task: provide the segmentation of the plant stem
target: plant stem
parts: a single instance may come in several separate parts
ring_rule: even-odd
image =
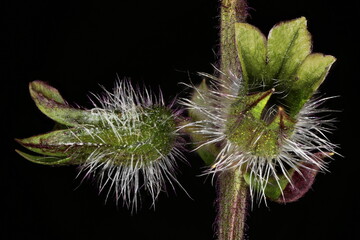
[[[236,76],[239,76],[241,73],[240,63],[237,54],[236,46],[235,41],[235,31],[234,22],[244,22],[247,16],[247,4],[245,0],[222,0],[221,3],[220,41],[220,70],[226,74],[230,72]]]
[[[218,207],[217,226],[218,240],[243,240],[246,213],[248,189],[244,180],[242,172],[240,169],[231,169],[219,175],[217,183],[218,197],[217,203]],[[237,54],[235,39],[235,22],[244,22],[247,16],[247,5],[245,0],[221,0],[221,17],[220,40],[220,69],[223,73],[227,74],[231,73],[238,77],[241,77],[241,69],[239,60]]]
[[[217,218],[218,236],[218,240],[242,240],[244,235],[244,230],[246,214],[248,190],[241,171],[238,169],[236,170],[229,170],[221,174],[218,179],[218,186],[217,184],[218,192],[218,214]]]

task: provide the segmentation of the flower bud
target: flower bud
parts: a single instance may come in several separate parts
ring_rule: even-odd
[[[175,181],[173,173],[176,166],[175,157],[182,157],[179,148],[181,144],[177,124],[179,116],[168,107],[164,105],[162,98],[156,99],[145,89],[143,94],[136,92],[128,82],[118,82],[113,93],[106,91],[104,95],[96,97],[101,105],[89,110],[74,108],[67,104],[56,89],[40,81],[35,81],[30,84],[30,93],[38,108],[46,115],[58,123],[67,126],[62,129],[24,139],[16,139],[22,146],[41,155],[32,155],[16,150],[20,155],[32,162],[48,165],[80,165],[81,170],[87,176],[97,174],[99,179],[100,191],[108,184],[114,192],[117,200],[121,198],[127,206],[136,207],[139,189],[144,188],[149,191],[154,201],[164,186],[164,179]]]
[[[318,115],[325,111],[318,108],[327,99],[317,99],[312,97],[324,80],[331,66],[336,61],[333,56],[311,53],[311,36],[307,29],[305,17],[297,19],[281,23],[272,28],[267,38],[255,27],[246,23],[235,23],[235,38],[238,56],[242,71],[242,76],[235,76],[231,73],[220,72],[218,77],[208,76],[211,81],[209,88],[194,87],[194,96],[198,96],[201,101],[194,99],[184,100],[183,104],[196,113],[189,114],[195,121],[188,125],[195,128],[194,133],[202,135],[205,140],[197,147],[219,146],[217,155],[209,172],[216,173],[236,168],[245,173],[244,177],[250,188],[251,195],[263,199],[267,198],[278,201],[280,194],[285,201],[292,201],[304,193],[312,184],[306,186],[305,182],[312,183],[311,179],[319,171],[326,170],[326,165],[322,157],[335,152],[336,145],[332,144],[325,136],[325,132],[329,132],[330,121]],[[290,186],[301,186],[296,190],[291,190]],[[304,177],[303,183],[298,179],[299,174]]]

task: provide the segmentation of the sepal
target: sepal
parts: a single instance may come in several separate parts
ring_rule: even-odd
[[[311,52],[312,43],[311,42],[311,36],[307,29],[307,21],[305,17],[300,18],[280,23],[274,26],[270,31],[268,38],[267,52],[269,76],[273,79],[280,82],[286,90],[288,82],[292,77],[296,70],[304,60]]]
[[[280,143],[285,135],[289,135],[295,123],[285,112],[281,107],[279,109],[274,117],[268,116],[268,103],[275,89],[271,89],[264,92],[260,92],[248,95],[233,104],[226,124],[228,139],[239,147],[242,151],[253,154],[260,157],[271,158],[277,156],[280,150]]]
[[[103,141],[105,135],[109,135],[104,132],[98,131],[98,133],[93,132],[96,129],[74,128],[67,128],[69,129],[58,130],[22,139],[15,139],[17,142],[30,151],[48,156],[61,158],[70,156],[80,148],[83,153],[93,151],[94,147],[99,147],[102,143],[100,139]],[[99,135],[103,135],[102,137]]]
[[[34,163],[45,165],[53,165],[51,166],[60,165],[64,165],[79,164],[71,158],[64,157],[46,156],[38,156],[25,153],[19,150],[15,150],[18,154],[27,160]]]
[[[296,116],[308,100],[317,90],[324,80],[328,73],[332,65],[336,60],[336,58],[330,55],[326,55],[318,53],[314,53],[309,55],[308,55],[304,61],[297,70],[294,79],[293,83],[289,86],[289,90],[287,95],[284,100],[286,105],[288,106],[290,116]]]
[[[283,190],[283,194],[276,199],[271,199],[279,203],[288,203],[296,201],[305,195],[311,188],[315,180],[316,175],[320,172],[319,168],[317,165],[309,163],[305,163],[297,169],[299,171],[294,171],[291,177],[291,182],[289,182]],[[335,153],[319,152],[314,155],[317,161],[323,161],[323,159],[327,157],[331,157]]]
[[[238,56],[241,64],[242,72],[242,76],[245,82],[245,87],[252,87],[257,86],[268,79],[266,75],[266,54],[267,50],[266,43],[266,38],[259,29],[249,24],[245,23],[235,23],[235,37]]]
[[[216,157],[220,151],[218,147],[214,144],[208,144],[204,146],[200,147],[199,146],[208,139],[202,134],[196,133],[196,127],[189,124],[188,125],[185,130],[190,137],[195,146],[197,152],[206,165],[212,165],[215,161]],[[194,103],[199,106],[203,106],[210,103],[205,100],[204,96],[210,91],[207,84],[205,78],[193,91],[192,95],[190,100]],[[204,121],[206,118],[206,114],[202,112],[197,109],[188,109],[189,116],[193,122],[200,121]]]
[[[34,81],[29,84],[29,88],[30,94],[35,103],[41,112],[53,120],[61,124],[68,126],[77,126],[81,124],[95,124],[102,120],[99,117],[87,110],[77,109],[69,106],[59,93],[58,90],[41,81]]]

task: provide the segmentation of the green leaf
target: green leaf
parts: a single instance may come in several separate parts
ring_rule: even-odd
[[[80,128],[71,128],[49,132],[47,133],[38,135],[23,139],[15,139],[17,142],[27,149],[36,153],[51,156],[62,157],[66,157],[77,151],[79,149],[81,149],[81,153],[88,153],[93,151],[97,147],[101,146],[105,141],[109,144],[116,144],[116,138],[110,129],[86,128],[78,127]]]
[[[266,38],[259,29],[249,24],[243,23],[235,23],[235,35],[236,45],[240,62],[242,69],[242,75],[246,85],[246,87],[250,88],[257,87],[265,81],[267,80],[266,71]]]
[[[314,182],[315,178],[319,171],[319,167],[313,164],[309,163],[305,163],[298,167],[300,168],[297,171],[293,171],[293,174],[291,176],[291,185],[290,183],[283,189],[283,193],[281,197],[271,199],[279,203],[288,203],[296,201],[305,195],[311,188]],[[328,152],[317,152],[314,156],[317,161],[321,160],[327,157],[331,157],[334,153]]]
[[[332,65],[336,60],[333,56],[316,53],[307,56],[307,57],[301,65],[297,71],[295,76],[295,80],[291,86],[288,94],[285,100],[287,106],[289,106],[289,112],[290,116],[296,116],[303,106],[308,100],[313,95],[324,80],[330,69]]]
[[[214,164],[214,163],[216,159],[217,153],[218,155],[219,149],[214,145],[216,144],[209,144],[207,145],[202,147],[196,150],[196,151],[199,155],[206,165],[210,166],[210,165]]]
[[[47,116],[57,122],[64,125],[69,126],[76,126],[80,124],[95,124],[101,122],[100,118],[96,115],[87,110],[76,109],[69,106],[61,96],[58,91],[54,88],[41,81],[34,81],[29,84],[29,88],[31,96],[34,101],[39,109]]]
[[[38,93],[43,95],[45,98],[50,99],[60,104],[66,104],[65,100],[62,97],[58,91],[58,90],[49,85],[42,81],[37,80],[35,81],[34,81],[29,84],[30,90],[30,92]]]
[[[18,150],[15,150],[19,155],[28,160],[35,163],[45,165],[66,165],[71,164],[72,159],[70,158],[65,158],[50,156],[37,156],[28,154]]]
[[[208,104],[205,99],[204,96],[209,90],[205,79],[195,88],[194,89],[190,100],[199,106],[203,106]],[[206,116],[201,112],[195,109],[188,109],[189,115],[193,121],[198,121],[206,119]]]
[[[269,77],[276,81],[280,80],[283,85],[283,88],[287,89],[288,84],[296,70],[304,60],[311,52],[311,36],[307,29],[307,23],[306,18],[302,17],[297,19],[280,23],[271,29],[268,37],[267,50]]]
[[[271,200],[275,200],[279,199],[282,195],[283,190],[288,186],[289,182],[288,178],[284,175],[282,174],[278,176],[277,175],[277,179],[274,177],[269,177],[268,181],[266,183],[265,180],[261,182],[253,176],[250,176],[250,173],[245,173],[244,176],[245,182],[249,185],[250,185],[257,191],[264,191],[265,196]],[[289,171],[289,179],[293,175],[295,171],[293,169]]]
[[[126,134],[121,132],[120,128],[117,134],[121,135],[124,142],[119,142],[119,140],[111,128],[89,128],[79,127],[77,128],[71,128],[49,132],[47,133],[38,135],[23,139],[14,139],[21,145],[31,151],[41,154],[51,156],[64,157],[69,156],[80,149],[82,154],[90,153],[94,151],[94,149],[101,147],[105,147],[125,152],[126,150],[125,145],[129,150],[131,147],[130,143],[138,136],[134,133],[133,135]],[[136,142],[132,144],[136,145]],[[136,148],[140,149],[141,147]]]
[[[202,159],[206,165],[212,165],[215,161],[217,155],[218,155],[219,151],[218,147],[215,146],[215,144],[208,144],[201,147],[196,150],[196,151]],[[204,98],[204,94],[206,94],[209,89],[207,85],[205,80],[203,80],[192,94],[191,101],[195,103],[199,106],[203,106],[209,104]],[[195,132],[193,128],[188,128],[184,130],[190,135],[190,136],[196,148],[202,143],[206,142],[207,138],[202,135]],[[193,122],[202,120],[206,119],[205,114],[195,109],[189,109],[189,115]]]
[[[64,130],[59,130],[46,133],[23,139],[14,139],[24,147],[36,153],[47,155],[50,156],[65,157],[68,155],[64,153],[68,147],[67,144],[68,143],[74,142],[74,135],[71,133],[72,129],[68,129]],[[75,140],[78,142],[80,140]]]

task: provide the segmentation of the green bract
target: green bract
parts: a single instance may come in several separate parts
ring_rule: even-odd
[[[58,130],[28,138],[16,140],[28,149],[44,156],[34,156],[17,150],[17,152],[25,158],[33,162],[50,165],[63,164],[80,164],[86,161],[95,152],[102,152],[101,161],[111,160],[112,164],[130,164],[134,161],[141,159],[143,164],[149,163],[169,154],[174,146],[175,140],[176,125],[175,120],[170,110],[163,106],[156,105],[147,107],[135,106],[132,113],[126,112],[94,109],[90,110],[77,109],[71,107],[66,103],[57,90],[41,81],[35,81],[30,84],[30,93],[38,108],[46,115],[58,123],[66,126],[65,129]]]
[[[271,103],[281,105],[276,116],[270,124],[264,116],[269,107],[266,105],[270,97],[264,93],[253,94],[258,98],[257,103],[252,95],[244,97],[241,102],[256,102],[250,109],[251,103],[234,105],[231,110],[237,118],[241,115],[242,120],[230,116],[230,125],[228,129],[233,132],[229,137],[246,151],[252,152],[256,156],[274,157],[278,154],[281,143],[282,134],[290,136],[298,114],[306,102],[311,98],[325,78],[331,66],[336,60],[333,56],[316,53],[311,53],[311,36],[307,29],[305,17],[281,23],[272,28],[267,38],[254,26],[244,23],[235,23],[236,45],[241,66],[244,85],[248,92],[261,89],[273,89],[280,93],[281,102],[275,98]],[[271,177],[265,185],[265,195],[271,199],[280,199],[282,191],[288,183],[294,172],[290,171],[288,179],[281,174],[277,180]],[[249,176],[245,180],[250,184]],[[287,112],[282,111],[283,107]],[[233,130],[234,126],[238,127]]]
[[[251,94],[232,104],[226,124],[227,127],[226,132],[228,140],[241,147],[242,151],[247,152],[259,157],[271,158],[275,158],[279,153],[281,145],[280,143],[283,136],[289,134],[293,128],[294,122],[290,119],[288,117],[281,107],[279,108],[277,114],[271,120],[271,122],[267,122],[263,117],[265,107],[274,91],[273,89],[269,90],[269,91]]]
[[[235,115],[230,115],[229,132],[231,132],[230,139],[244,150],[252,153],[256,156],[269,158],[277,156],[281,147],[281,139],[285,136],[290,137],[298,115],[306,102],[311,98],[325,78],[331,66],[336,60],[333,56],[316,53],[311,53],[311,36],[307,29],[307,20],[302,17],[297,19],[280,23],[272,28],[267,38],[255,27],[246,23],[236,23],[235,28],[238,56],[241,64],[243,81],[248,93],[252,91],[272,89],[267,91],[249,95],[240,100],[238,104],[233,104],[231,112]],[[292,177],[295,171],[289,171],[288,177],[281,175],[276,179],[270,177],[266,183],[252,185],[263,185],[265,195],[271,199],[280,199],[282,191]],[[279,106],[275,117],[269,117],[273,120],[264,119],[269,108],[269,91],[276,91],[280,94],[270,102]],[[246,181],[251,185],[250,178],[245,177]]]
[[[194,88],[192,99],[184,101],[184,105],[189,108],[189,114],[194,123],[189,124],[191,136],[197,143],[197,151],[206,163],[212,166],[210,172],[222,172],[230,169],[239,168],[244,174],[244,178],[251,190],[257,190],[261,198],[266,197],[278,201],[281,197],[285,202],[298,198],[292,195],[281,195],[286,191],[293,194],[304,193],[303,189],[309,189],[307,184],[298,184],[300,189],[289,191],[291,183],[307,168],[312,169],[313,173],[326,168],[323,158],[334,151],[334,145],[323,138],[324,134],[322,125],[327,125],[326,121],[314,118],[312,114],[322,112],[316,109],[323,100],[309,101],[325,78],[331,66],[335,60],[333,56],[316,53],[311,53],[311,36],[307,29],[305,17],[281,23],[272,28],[267,38],[255,27],[246,23],[235,23],[235,33],[234,40],[242,73],[240,77],[229,71],[226,75],[226,69],[222,69],[219,77],[215,77],[205,74],[210,80],[209,86],[203,81],[200,86]],[[305,182],[314,175],[303,173]]]
[[[126,81],[117,81],[112,93],[106,90],[102,96],[96,96],[99,107],[94,103],[94,108],[89,110],[85,109],[74,108],[67,104],[56,89],[40,81],[35,81],[29,84],[30,93],[38,108],[47,116],[56,122],[56,130],[43,134],[23,139],[15,139],[24,147],[39,155],[33,155],[16,150],[24,158],[35,163],[47,165],[78,165],[85,176],[95,176],[98,180],[100,192],[107,186],[108,194],[113,191],[116,201],[120,200],[130,208],[136,209],[141,188],[147,190],[154,202],[160,193],[166,190],[164,180],[177,182],[174,175],[176,166],[175,157],[184,158],[179,149],[183,146],[178,131],[178,113],[172,111],[165,105],[161,95],[155,99],[145,88],[143,92],[137,91]]]
[[[316,53],[311,53],[311,36],[307,29],[307,23],[306,18],[302,17],[297,19],[281,23],[273,27],[270,32],[267,39],[256,27],[246,23],[235,23],[236,41],[238,55],[241,65],[244,84],[249,90],[262,88],[269,89],[275,87],[277,92],[284,92],[282,99],[282,105],[291,117],[295,117],[307,101],[311,98],[325,78],[331,66],[336,60],[333,56]]]
[[[213,144],[209,144],[197,149],[196,151],[207,165],[213,164],[219,151],[219,148]],[[198,87],[198,91],[194,92],[190,100],[196,103],[196,104],[201,106],[210,104],[212,103],[207,102],[205,98],[202,96],[201,92],[205,92],[209,91],[208,87],[204,79]],[[193,143],[196,146],[207,140],[207,136],[203,134],[198,134],[193,126],[189,126],[191,127],[187,127],[187,132],[191,137]],[[205,113],[200,112],[196,109],[189,109],[189,116],[193,122],[199,121],[203,121],[206,117]]]

